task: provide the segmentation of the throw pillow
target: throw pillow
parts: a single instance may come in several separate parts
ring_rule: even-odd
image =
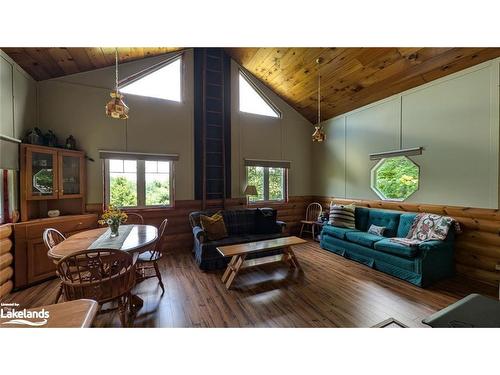
[[[333,226],[340,227],[355,229],[355,204],[345,205],[340,205],[331,203],[330,207],[329,224]]]
[[[218,240],[224,238],[228,236],[225,224],[222,216],[219,212],[211,216],[200,215],[200,222],[203,229],[206,233],[209,241]]]
[[[257,208],[255,216],[256,223],[255,228],[255,232],[258,234],[267,234],[276,233],[276,226],[277,212],[275,209],[263,208]]]
[[[368,233],[380,236],[383,236],[383,234],[386,228],[381,226],[377,226],[372,224],[368,230]]]

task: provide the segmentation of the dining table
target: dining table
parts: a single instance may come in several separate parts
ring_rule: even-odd
[[[132,255],[135,261],[140,253],[151,250],[155,242],[158,238],[158,231],[156,227],[151,225],[135,224],[131,225],[121,225],[119,229],[124,229],[115,240],[113,246],[113,239],[106,241],[109,236],[110,229],[105,227],[82,231],[67,238],[50,249],[47,254],[56,263],[66,256],[76,252],[89,249],[110,248],[116,248]],[[138,295],[132,295],[132,305],[135,311],[139,309],[143,306],[143,301]]]

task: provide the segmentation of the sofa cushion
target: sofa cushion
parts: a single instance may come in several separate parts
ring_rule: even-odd
[[[238,210],[226,210],[222,212],[227,229],[230,236],[237,235],[250,234],[255,232],[255,209],[240,209]]]
[[[276,228],[277,210],[269,208],[258,208],[255,213],[255,234],[267,234],[276,233]]]
[[[338,227],[350,228],[355,229],[355,206],[352,204],[349,205],[331,204],[330,208],[329,219],[329,224]]]
[[[367,232],[366,231],[368,230],[368,226],[369,214],[370,209],[363,207],[356,207],[355,212],[355,225],[358,230]]]
[[[228,236],[226,228],[223,217],[220,213],[217,213],[209,217],[210,216],[201,215],[200,218],[201,226],[206,233],[209,240],[218,240],[224,238]]]
[[[406,238],[415,218],[418,215],[415,213],[405,213],[400,215],[399,223],[397,233],[397,237],[402,238]]]
[[[383,239],[385,238],[382,236],[375,235],[365,232],[358,231],[354,231],[352,232],[347,232],[346,235],[347,240],[363,246],[369,247],[373,247],[374,243]]]
[[[396,237],[399,222],[399,218],[402,213],[384,210],[370,209],[369,213],[368,228],[373,224],[378,226],[382,226],[386,228],[384,232],[384,237]]]
[[[374,247],[377,250],[387,253],[408,258],[414,258],[417,254],[420,249],[416,246],[411,246],[413,247],[403,245],[392,241],[388,238],[375,242]]]
[[[346,233],[351,232],[355,232],[359,230],[355,229],[337,227],[329,225],[325,225],[323,228],[323,232],[321,233],[328,235],[341,239],[345,239],[346,237]]]

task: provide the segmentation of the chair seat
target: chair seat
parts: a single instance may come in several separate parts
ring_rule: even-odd
[[[306,224],[312,224],[316,223],[315,221],[303,220],[301,220],[301,223]]]
[[[137,262],[143,263],[147,262],[156,261],[160,259],[161,258],[161,254],[159,253],[155,253],[152,251],[147,251],[140,254],[137,259]]]

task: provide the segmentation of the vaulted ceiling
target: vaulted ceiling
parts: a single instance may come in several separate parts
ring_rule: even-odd
[[[327,119],[403,91],[496,57],[500,56],[500,48],[398,48],[226,48],[226,52],[236,61],[276,93],[313,123],[317,121],[318,66],[316,60],[321,57],[320,72],[321,76],[322,120]],[[54,48],[1,48],[36,80],[42,80],[114,65],[115,48]],[[175,51],[181,49],[172,47],[156,48],[144,48],[119,48],[119,61],[125,62]]]

